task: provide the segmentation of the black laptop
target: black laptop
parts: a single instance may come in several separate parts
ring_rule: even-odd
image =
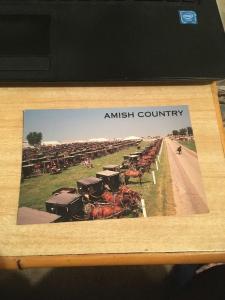
[[[74,82],[78,83],[115,82],[159,82],[164,83],[182,81],[207,82],[218,79],[225,78],[225,35],[215,0],[88,0],[0,0],[0,82]]]

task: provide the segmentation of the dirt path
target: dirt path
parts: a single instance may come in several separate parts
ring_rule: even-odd
[[[205,195],[202,183],[200,170],[198,161],[197,156],[194,152],[182,146],[182,154],[180,155],[175,152],[178,146],[178,143],[169,139],[165,139],[170,167],[173,186],[174,199],[176,207],[176,215],[182,216],[186,216],[191,214],[200,213],[204,213],[208,212]]]

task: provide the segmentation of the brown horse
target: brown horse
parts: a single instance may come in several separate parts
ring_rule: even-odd
[[[142,179],[144,172],[142,168],[138,169],[140,170],[134,170],[130,169],[125,172],[125,178],[126,186],[129,182],[130,177],[135,178],[139,178],[140,182],[141,185],[142,183]]]
[[[118,206],[113,206],[115,205],[109,206],[102,206],[98,205],[100,206],[95,206],[92,210],[90,215],[92,219],[106,219],[116,217],[118,217],[123,213],[124,209],[122,207]]]
[[[124,213],[125,209],[120,206],[111,204],[112,205],[104,204],[106,205],[100,204],[92,204],[88,203],[90,204],[86,204],[84,208],[85,215],[85,219],[94,219],[92,220],[99,219],[108,219],[116,217],[118,218],[119,217]]]
[[[130,208],[130,209],[134,208],[138,208],[140,205],[141,198],[139,194],[135,191],[132,190],[126,186],[121,186],[118,191],[118,192],[114,194],[108,191],[105,191],[101,196],[104,201],[113,205],[120,206],[124,208]]]
[[[150,161],[145,161],[139,160],[136,166],[137,171],[138,170],[141,170],[143,174],[144,173],[147,172],[149,173],[151,165],[152,162]]]

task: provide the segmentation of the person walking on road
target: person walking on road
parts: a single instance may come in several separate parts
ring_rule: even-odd
[[[177,149],[177,153],[180,154],[182,154],[182,147],[180,145]]]

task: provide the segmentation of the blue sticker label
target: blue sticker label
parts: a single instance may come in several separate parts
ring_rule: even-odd
[[[180,20],[181,24],[194,24],[194,25],[198,24],[197,13],[195,11],[185,10],[180,10],[179,13]]]

